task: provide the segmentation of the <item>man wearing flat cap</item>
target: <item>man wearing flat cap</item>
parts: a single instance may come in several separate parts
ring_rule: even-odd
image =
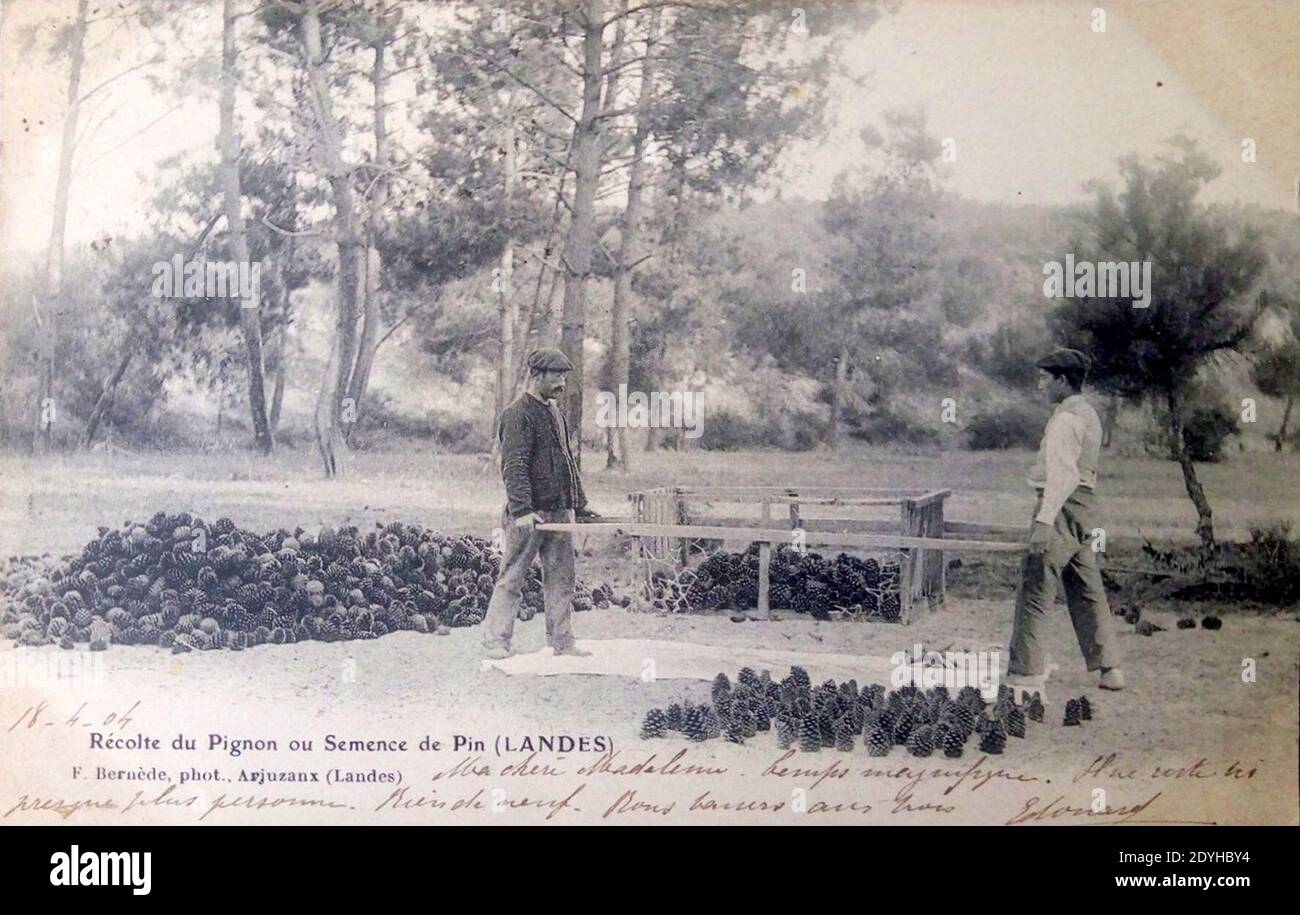
[[[527,358],[528,377],[524,393],[503,410],[498,430],[502,475],[508,500],[501,519],[504,536],[502,563],[485,618],[487,656],[498,660],[511,655],[511,639],[523,589],[534,557],[541,557],[547,641],[556,654],[590,655],[576,647],[571,625],[576,557],[571,533],[536,530],[537,523],[563,523],[591,515],[570,446],[566,422],[554,399],[565,391],[567,374],[574,366],[559,349],[545,348],[532,351]]]
[[[1058,583],[1064,588],[1071,620],[1088,671],[1100,671],[1102,689],[1122,689],[1124,682],[1111,615],[1092,543],[1093,531],[1099,526],[1096,511],[1096,486],[1102,430],[1098,414],[1081,392],[1092,361],[1079,350],[1059,348],[1038,361],[1040,390],[1056,407],[1048,422],[1028,481],[1038,492],[1027,553],[1022,564],[1022,582],[1016,600],[1007,683],[1019,692],[1038,692],[1045,699],[1048,658],[1041,641],[1047,613],[1054,607]]]

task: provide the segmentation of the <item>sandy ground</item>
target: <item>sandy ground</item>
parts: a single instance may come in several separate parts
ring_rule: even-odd
[[[1053,633],[1054,700],[1087,693],[1096,717],[1081,727],[1062,727],[1060,702],[1000,757],[981,758],[971,744],[962,760],[914,759],[898,748],[881,760],[864,752],[797,754],[780,764],[816,772],[782,776],[768,770],[782,755],[769,732],[742,746],[638,738],[638,721],[648,708],[683,700],[708,701],[708,683],[607,677],[514,677],[480,669],[480,631],[462,628],[445,637],[400,633],[370,642],[321,643],[177,656],[150,648],[118,648],[102,654],[102,679],[96,689],[4,690],[0,698],[0,744],[6,764],[0,778],[0,822],[411,822],[794,822],[1001,823],[1038,812],[1049,822],[1297,823],[1296,662],[1300,628],[1292,617],[1229,619],[1222,631],[1170,631],[1144,638],[1123,627],[1131,685],[1123,694],[1103,693],[1081,667],[1063,611]],[[919,643],[937,651],[993,647],[1007,610],[1001,602],[954,602],[911,627],[790,620],[736,624],[719,617],[662,617],[619,610],[593,611],[576,618],[581,639],[637,637],[884,656]],[[601,752],[497,752],[500,737],[517,746],[527,735],[603,736],[613,745],[615,765],[671,759],[727,771],[709,775],[579,772],[602,758]],[[400,784],[325,785],[240,783],[240,770],[316,770],[322,779],[333,768],[400,773]],[[189,782],[150,806],[168,784],[96,780],[94,768],[162,767],[172,782],[189,770],[218,771],[221,781]],[[345,739],[407,739],[407,753],[324,752],[326,734]],[[160,752],[89,749],[90,733],[159,736]],[[251,751],[236,758],[208,747],[208,734],[279,741],[278,752]],[[541,619],[519,625],[517,650],[539,650],[545,641]],[[564,774],[521,776],[504,767],[526,760]],[[715,802],[785,804],[780,810],[711,810]],[[198,740],[195,752],[172,752],[167,745],[180,732]],[[1255,658],[1258,678],[1248,685],[1240,677],[1243,658]],[[1086,815],[1100,787],[1109,816]],[[313,740],[313,752],[288,752],[294,738]],[[676,803],[666,816],[634,805]],[[425,736],[441,741],[440,751],[418,751]],[[484,743],[451,747],[455,735]],[[1114,754],[1104,773],[1089,767]],[[30,705],[45,700],[33,725]],[[314,806],[290,808],[288,797]]]

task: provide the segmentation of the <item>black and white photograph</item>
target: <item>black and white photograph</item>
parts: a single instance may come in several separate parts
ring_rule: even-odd
[[[1300,722],[1300,2],[1268,0],[4,0],[0,29],[0,826],[1297,826]],[[1148,861],[1133,830],[1102,830],[1100,842],[1133,842],[1095,865],[1108,886],[1249,887],[1245,846],[1188,838]],[[147,863],[117,868],[57,838],[48,884],[150,887]]]

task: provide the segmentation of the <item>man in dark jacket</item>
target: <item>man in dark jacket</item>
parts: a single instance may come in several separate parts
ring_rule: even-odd
[[[571,533],[536,530],[537,523],[573,522],[577,517],[590,516],[577,467],[571,454],[567,425],[554,399],[565,390],[567,374],[574,366],[558,349],[542,348],[529,353],[526,391],[503,410],[498,431],[501,447],[501,468],[508,501],[501,520],[504,538],[501,568],[485,618],[487,657],[501,660],[511,654],[510,643],[524,585],[534,557],[539,556],[542,564],[547,642],[557,654],[590,655],[576,646],[571,626],[575,572],[575,549]]]

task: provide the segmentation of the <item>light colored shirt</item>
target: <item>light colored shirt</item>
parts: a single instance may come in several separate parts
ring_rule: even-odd
[[[1078,486],[1095,489],[1102,436],[1101,422],[1095,410],[1083,396],[1077,394],[1068,397],[1059,404],[1046,426],[1036,461],[1030,472],[1029,483],[1042,492],[1042,504],[1034,520],[1053,526],[1058,513]]]

